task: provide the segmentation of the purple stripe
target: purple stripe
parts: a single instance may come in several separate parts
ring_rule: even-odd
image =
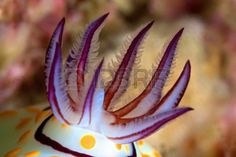
[[[96,70],[92,80],[86,96],[85,101],[83,106],[83,110],[82,115],[79,122],[79,124],[84,117],[85,116],[89,116],[89,125],[91,122],[91,112],[93,100],[94,94],[96,89],[99,76],[103,63],[104,59],[103,58]]]
[[[57,100],[58,100],[55,93],[56,93],[55,89],[54,80],[56,68],[56,64],[60,64],[61,62],[61,52],[59,44],[57,42],[56,47],[56,49],[54,58],[52,64],[52,66],[49,78],[49,86],[48,99],[52,108],[53,113],[58,113],[65,123],[70,124],[64,117],[61,110],[60,109],[59,105]],[[54,107],[52,106],[55,106],[56,110],[57,111],[54,111]],[[65,104],[63,105],[67,105],[69,104]],[[61,76],[56,76],[59,77]]]
[[[65,18],[63,18],[58,24],[56,27],[55,31],[54,31],[49,43],[49,45],[46,52],[45,65],[45,69],[49,69],[51,68],[51,64],[50,63],[52,62],[51,58],[52,60],[55,54],[55,52],[51,52],[50,50],[55,46],[56,46],[56,42],[57,43],[61,44],[62,40],[62,36],[64,28],[65,20]],[[56,38],[55,40],[55,38],[58,34],[59,32],[59,38]],[[46,74],[46,77],[48,77],[47,75],[49,74]]]
[[[159,64],[158,68],[157,68],[153,77],[148,86],[148,88],[152,88],[155,86],[153,85],[158,85],[159,88],[153,90],[158,90],[158,94],[156,98],[156,101],[159,101],[163,87],[168,76],[170,71],[171,65],[172,64],[175,53],[176,47],[181,36],[183,32],[184,28],[182,28],[173,38],[169,44]]]
[[[151,126],[142,130],[143,131],[136,132],[132,134],[124,136],[116,137],[106,137],[112,140],[127,140],[131,139],[130,140],[129,142],[133,142],[138,140],[141,139],[142,139],[148,136],[154,132],[162,126],[171,120],[172,120],[185,113],[194,109],[187,107],[185,108],[179,108],[179,111],[176,113],[159,121]],[[141,127],[140,125],[139,127]]]
[[[124,77],[125,71],[127,74],[125,77],[128,78],[130,74],[131,69],[127,68],[129,65],[131,68],[134,63],[137,52],[138,47],[143,39],[148,30],[150,29],[154,22],[155,21],[152,21],[146,26],[142,29],[134,39],[128,49],[119,67],[111,84],[107,89],[105,96],[105,109],[107,109],[113,97],[119,88]],[[126,79],[125,81],[127,81]]]
[[[178,85],[182,79],[186,79],[184,81],[184,84],[182,88],[180,93],[178,93],[178,97],[176,99],[174,103],[171,107],[172,108],[173,108],[177,107],[183,96],[186,90],[187,86],[189,82],[191,70],[191,66],[189,61],[187,61],[182,72],[181,73],[178,79],[172,87],[167,93],[161,100],[158,104],[158,102],[145,114],[142,116],[146,116],[152,114],[158,110],[168,99],[171,99],[171,97],[175,89]]]
[[[85,66],[87,59],[89,51],[91,46],[91,41],[92,43],[93,36],[95,32],[104,21],[109,14],[110,13],[107,13],[90,24],[86,32],[85,33],[85,40],[81,55],[81,57],[78,64],[77,68],[77,72],[84,72],[85,70]],[[87,34],[87,38],[86,36]]]

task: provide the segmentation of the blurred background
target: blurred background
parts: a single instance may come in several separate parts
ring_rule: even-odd
[[[192,67],[191,80],[180,106],[192,106],[195,110],[183,116],[172,122],[153,135],[145,139],[152,145],[165,157],[236,157],[236,38],[236,0],[96,0],[72,0],[68,1],[58,0],[0,0],[0,110],[47,103],[44,81],[44,57],[50,37],[57,23],[63,17],[67,18],[63,40],[63,46],[64,56],[68,53],[72,44],[89,22],[105,13],[111,12],[100,35],[100,55],[112,57],[121,50],[128,35],[133,33],[142,26],[151,20],[156,21],[144,43],[141,61],[141,68],[151,69],[156,57],[162,53],[168,42],[179,29],[185,28],[183,35],[177,49],[177,55],[173,70],[165,89],[169,89],[180,73],[186,61],[190,59]],[[141,83],[132,86],[128,93],[138,93],[145,86]]]

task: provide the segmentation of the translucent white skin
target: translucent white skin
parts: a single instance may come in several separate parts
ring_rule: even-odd
[[[1,126],[0,137],[1,140],[0,145],[0,157],[9,157],[12,150],[18,149],[19,151],[12,156],[26,156],[27,153],[32,152],[38,152],[33,155],[35,156],[46,157],[55,156],[68,157],[72,157],[72,155],[58,151],[49,146],[42,144],[36,140],[34,136],[36,131],[40,125],[46,118],[52,114],[50,110],[43,111],[43,106],[38,107],[22,109],[15,111],[8,111],[0,112],[0,128]],[[71,150],[92,156],[111,157],[124,157],[132,155],[132,144],[120,144],[118,145],[112,141],[108,139],[103,135],[93,131],[75,126],[71,126],[64,124],[60,123],[54,116],[48,122],[43,130],[43,134],[44,134],[65,147]],[[148,155],[151,157],[157,157],[158,153],[154,151],[151,147],[144,143],[139,141],[134,143],[136,153],[138,157],[144,155]],[[95,139],[95,146],[91,149],[86,149],[82,147],[81,143],[81,139],[87,135],[92,135]],[[24,137],[22,135],[27,132],[30,133]]]

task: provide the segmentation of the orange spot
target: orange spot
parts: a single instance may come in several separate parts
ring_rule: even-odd
[[[35,119],[36,124],[38,122],[39,122],[44,118],[49,115],[51,111],[43,111],[38,113],[37,112]]]
[[[30,122],[30,118],[22,118],[18,124],[16,125],[16,129],[20,129],[24,127]]]
[[[121,150],[122,146],[121,144],[116,144],[116,148],[119,150]]]
[[[27,153],[26,152],[25,157],[36,157],[40,155],[40,151],[32,151]]]
[[[30,113],[36,113],[36,114],[40,112],[41,110],[35,107],[31,106],[30,106],[26,108],[26,111]]]
[[[83,136],[80,140],[80,145],[85,149],[91,149],[95,146],[96,142],[95,138],[91,135],[87,135]]]
[[[17,114],[17,111],[13,110],[10,110],[6,111],[0,112],[0,116],[1,118],[14,116],[15,115]]]
[[[3,156],[5,157],[16,157],[19,153],[21,150],[20,148],[16,148],[8,152]]]
[[[153,153],[154,153],[154,157],[161,157],[160,153],[154,150]]]
[[[29,131],[24,132],[20,137],[17,142],[18,143],[20,143],[26,140],[29,136],[31,132],[31,130],[27,130]]]
[[[140,146],[141,146],[145,143],[141,140],[139,140],[138,142],[137,140],[137,144]]]

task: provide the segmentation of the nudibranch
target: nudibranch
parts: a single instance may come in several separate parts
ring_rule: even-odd
[[[176,48],[183,31],[182,28],[171,40],[164,53],[146,88],[136,97],[127,104],[119,108],[115,109],[116,102],[126,91],[128,84],[128,80],[131,74],[132,68],[136,62],[139,47],[147,33],[153,25],[153,21],[149,23],[136,34],[119,62],[114,76],[108,84],[104,87],[102,85],[103,80],[101,74],[103,67],[104,58],[98,57],[97,43],[100,30],[108,14],[106,14],[91,22],[78,42],[72,48],[67,59],[64,67],[62,67],[62,38],[65,21],[64,18],[60,21],[55,30],[50,41],[46,56],[45,71],[46,78],[45,79],[48,99],[50,106],[29,107],[24,109],[4,111],[0,113],[0,123],[1,127],[0,136],[0,156],[9,157],[88,157],[92,156],[109,157],[158,157],[161,155],[141,140],[152,134],[168,122],[193,109],[189,107],[177,107],[184,94],[190,78],[190,62],[187,61],[178,79],[165,95],[162,97],[162,91],[170,71],[175,54]]]

